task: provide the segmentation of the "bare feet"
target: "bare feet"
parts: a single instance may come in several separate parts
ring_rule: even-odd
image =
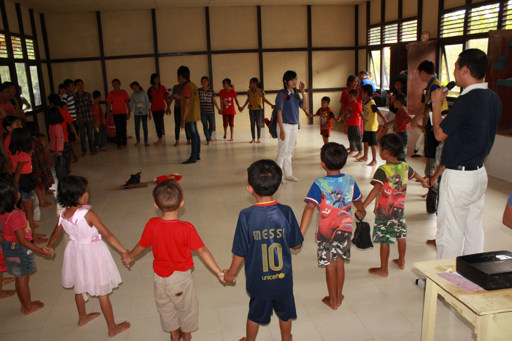
[[[136,147],[140,145],[140,142],[139,141],[135,143],[134,146]]]
[[[176,141],[174,145],[175,147],[179,146],[179,141]]]
[[[215,142],[215,140],[212,136],[210,141],[212,142]]]
[[[255,142],[255,140],[253,138],[249,143],[251,144]]]
[[[368,270],[370,274],[371,274],[383,277],[388,277],[388,272],[383,270],[383,269],[379,267],[380,268],[371,268]]]
[[[340,305],[341,307],[342,302],[344,298],[344,295],[340,294],[340,297],[337,303],[338,308]]]
[[[358,153],[353,157],[357,158],[357,159],[362,157],[364,155],[360,152]]]
[[[210,145],[210,141],[207,141],[206,144],[208,147]]]
[[[223,139],[226,139],[226,133],[224,133]]]
[[[232,138],[228,141],[234,141],[234,139]]]
[[[78,326],[83,326],[92,320],[100,316],[101,314],[98,312],[95,312],[87,314],[84,318],[80,318],[78,322]]]
[[[428,240],[427,239],[426,244],[430,246],[436,247],[436,240],[434,239],[430,239],[432,240]]]
[[[246,337],[242,337],[239,341],[246,341]]]
[[[338,306],[336,302],[333,301],[335,300],[331,300],[330,296],[325,296],[322,300],[322,302],[331,308],[331,309],[336,310],[337,310]]]
[[[156,146],[161,146],[162,144],[162,140],[159,140],[153,144]]]
[[[355,151],[348,151],[348,155],[351,156],[355,154],[356,153],[358,152]]]
[[[130,323],[126,321],[123,322],[119,324],[116,324],[113,328],[109,328],[108,334],[110,338],[111,337],[115,336],[118,334],[130,328]]]
[[[373,161],[366,165],[369,166],[374,166],[378,163],[374,160]]]
[[[400,269],[404,269],[405,267],[405,261],[400,261],[400,259],[393,259],[393,261],[396,265],[397,264]]]
[[[257,143],[261,143],[261,140],[259,139],[255,142]]]
[[[367,157],[361,157],[356,159],[358,160],[356,161],[361,162],[366,162],[368,160]]]
[[[32,301],[31,303],[31,307],[27,309],[23,307],[21,308],[21,312],[27,315],[32,313],[43,308],[45,304],[40,301]]]
[[[0,298],[4,298],[12,296],[17,292],[14,290],[0,290]]]

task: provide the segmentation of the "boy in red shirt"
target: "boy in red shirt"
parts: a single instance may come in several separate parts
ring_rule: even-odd
[[[106,99],[107,103],[107,115],[109,120],[113,118],[116,128],[116,142],[118,149],[123,149],[127,147],[127,121],[130,117],[129,108],[129,104],[130,98],[125,90],[120,89],[121,83],[118,79],[113,79],[112,84],[113,90],[109,92]]]
[[[394,101],[394,105],[398,110],[395,115],[395,119],[388,122],[387,126],[393,123],[393,131],[402,138],[403,144],[403,149],[401,153],[398,158],[399,161],[406,161],[406,156],[408,140],[408,130],[410,127],[410,122],[412,119],[406,107],[406,99],[404,93],[396,94]]]
[[[324,96],[321,100],[321,106],[318,110],[315,115],[308,115],[309,117],[318,116],[320,117],[320,133],[322,136],[324,144],[329,143],[330,132],[333,126],[334,114],[329,106],[330,102],[330,97]]]
[[[139,243],[129,253],[131,261],[146,248],[151,246],[154,258],[153,267],[155,274],[154,292],[157,309],[160,315],[162,328],[166,332],[170,332],[172,341],[191,340],[191,332],[198,329],[199,304],[192,279],[191,270],[194,266],[191,252],[196,251],[205,264],[217,275],[220,281],[224,284],[224,274],[216,262],[213,256],[203,243],[193,225],[178,219],[179,209],[184,206],[183,193],[180,185],[173,180],[167,180],[157,185],[153,190],[154,206],[162,212],[162,217],[151,218],[146,225]],[[130,262],[125,262],[125,266],[129,267]]]
[[[358,99],[359,97],[359,91],[356,89],[350,89],[348,96],[348,102],[346,106],[345,112],[345,116],[340,116],[340,119],[347,124],[348,129],[348,137],[350,145],[350,153],[347,155],[353,155],[356,153],[355,157],[358,158],[362,156],[362,151],[361,132],[360,128],[362,124],[363,118],[362,108],[361,104]]]
[[[230,141],[233,141],[234,131],[234,115],[236,114],[236,110],[234,106],[234,102],[236,102],[239,111],[242,111],[238,101],[236,91],[235,91],[230,79],[227,78],[222,81],[223,89],[219,92],[219,96],[221,99],[221,109],[222,109],[220,113],[223,117],[224,139],[226,139],[227,133],[227,128],[229,124],[231,136]]]

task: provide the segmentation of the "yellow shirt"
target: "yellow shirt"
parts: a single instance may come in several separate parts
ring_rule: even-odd
[[[376,104],[374,100],[372,99],[365,103],[363,107],[364,127],[364,131],[367,131],[376,132],[378,129],[379,124],[377,118],[377,112],[372,109],[373,105],[376,109]]]
[[[437,87],[441,87],[441,85],[440,81],[436,78],[435,78],[426,89],[425,95],[425,99],[424,103],[425,107],[425,115],[423,121],[423,123],[424,127],[430,119],[430,117],[427,113],[432,110],[429,108],[427,108],[427,104],[431,101],[431,90],[433,85],[436,85]],[[441,113],[448,111],[448,104],[446,99],[444,99],[441,105]]]
[[[193,122],[197,121],[201,119],[200,104],[198,89],[196,85],[190,81],[189,81],[183,85],[188,88],[190,92],[190,104],[189,111],[185,119],[185,122]],[[185,108],[184,101],[182,101],[181,110],[182,115]]]
[[[247,93],[248,98],[249,102],[249,109],[251,110],[255,110],[262,109],[263,107],[263,97],[264,93],[262,89],[256,88],[258,89],[249,89]]]

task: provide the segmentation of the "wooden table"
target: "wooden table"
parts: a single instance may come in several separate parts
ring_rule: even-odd
[[[491,291],[484,290],[472,293],[468,293],[459,288],[436,274],[451,269],[455,270],[455,259],[443,259],[431,261],[413,263],[416,268],[426,275],[426,287],[423,311],[421,341],[428,341],[434,340],[437,303],[437,296],[440,295],[466,319],[474,326],[478,341],[485,341],[512,340],[512,289],[507,289]]]

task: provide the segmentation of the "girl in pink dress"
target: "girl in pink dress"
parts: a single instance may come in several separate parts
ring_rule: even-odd
[[[79,317],[78,325],[82,326],[101,314],[97,312],[87,314],[85,305],[88,295],[99,297],[100,306],[106,320],[109,336],[114,336],[129,328],[131,324],[125,321],[116,325],[109,295],[122,281],[119,272],[107,246],[102,240],[103,238],[118,251],[122,254],[123,260],[129,259],[128,251],[115,236],[102,222],[95,212],[87,204],[89,197],[87,180],[79,176],[67,176],[58,183],[57,201],[64,209],[61,213],[59,220],[49,240],[48,247],[52,247],[63,230],[69,235],[69,241],[65,250],[62,271],[62,285],[66,288],[74,287],[76,303]]]

